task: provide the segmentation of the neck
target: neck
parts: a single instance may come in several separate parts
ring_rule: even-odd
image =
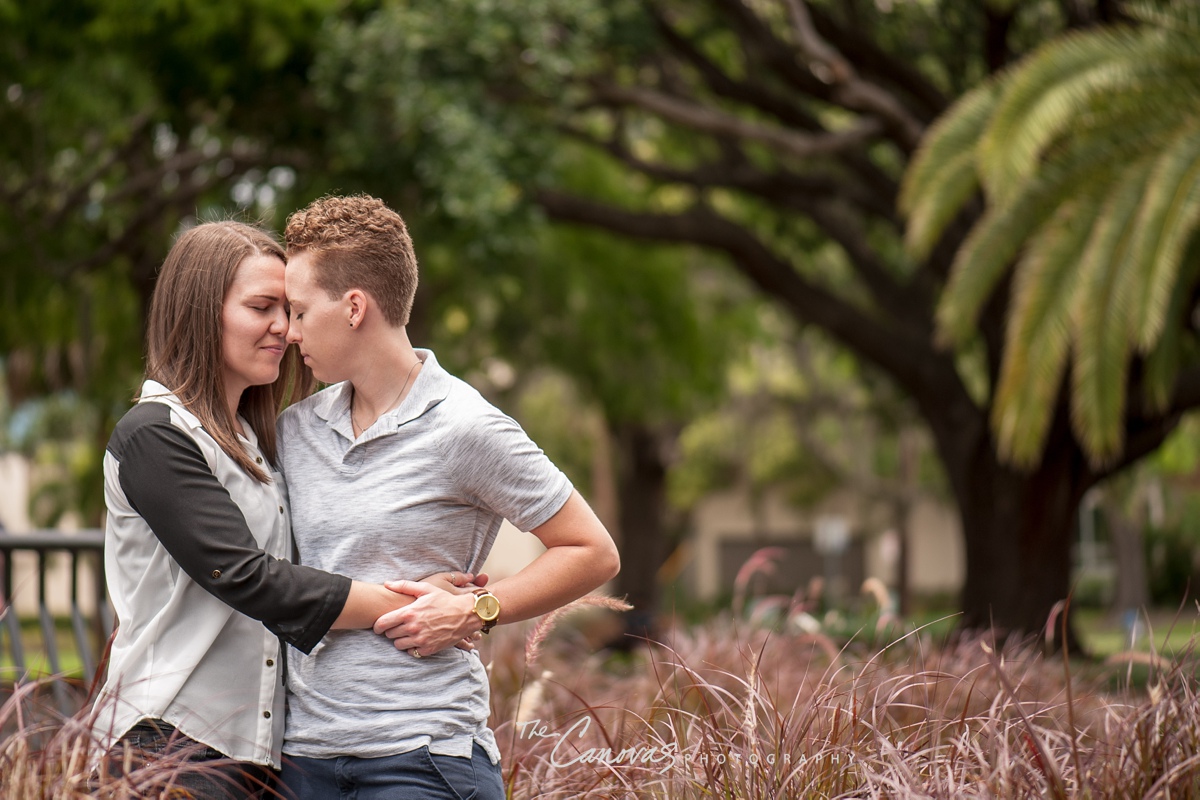
[[[226,390],[226,400],[230,418],[235,430],[245,435],[237,416],[241,397],[247,387],[241,386],[229,386],[227,383]]]
[[[373,420],[402,401],[411,389],[419,368],[415,365],[420,361],[403,328],[389,330],[389,335],[358,349],[365,356],[363,365],[349,379],[354,389],[354,403],[352,409],[366,428]]]

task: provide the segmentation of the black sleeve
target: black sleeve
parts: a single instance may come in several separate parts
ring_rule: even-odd
[[[118,462],[119,483],[129,502],[180,566],[199,585],[237,611],[258,620],[286,642],[307,654],[323,637],[342,610],[350,591],[351,579],[274,558],[262,550],[249,531],[245,518],[225,487],[216,478],[194,440],[170,422],[170,408],[160,403],[141,403],[121,420],[108,448]]]

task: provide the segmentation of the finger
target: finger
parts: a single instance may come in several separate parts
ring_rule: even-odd
[[[377,634],[381,634],[404,626],[407,622],[408,617],[404,613],[407,609],[397,609],[384,614],[377,619],[373,626],[373,631]]]
[[[406,580],[398,580],[396,581],[385,581],[384,586],[388,589],[397,593],[406,594],[411,596],[418,597],[440,590],[426,583]]]
[[[408,634],[407,629],[401,626],[397,626],[383,631],[381,635],[387,638],[394,640],[406,638]]]
[[[485,573],[481,573],[474,577],[474,584],[479,587],[485,587],[489,580],[489,576]]]
[[[455,586],[461,588],[472,584],[476,577],[471,572],[460,572],[456,571],[449,574],[449,582]]]
[[[412,637],[403,637],[395,639],[392,643],[396,649],[402,651],[409,651],[420,646],[418,642]],[[424,653],[425,648],[421,648],[422,652]]]

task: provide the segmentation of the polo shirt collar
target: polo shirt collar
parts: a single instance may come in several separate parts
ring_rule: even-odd
[[[358,444],[392,432],[398,428],[420,417],[448,397],[454,378],[439,364],[432,350],[417,348],[415,352],[423,364],[405,398],[398,407],[382,415],[372,427],[380,426],[368,437],[360,437]],[[329,388],[314,406],[314,413],[329,425],[348,439],[354,441],[350,417],[350,407],[353,395],[352,386],[348,380]],[[386,421],[387,425],[379,425],[379,421]]]

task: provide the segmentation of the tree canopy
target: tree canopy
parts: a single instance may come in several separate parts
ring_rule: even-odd
[[[230,204],[262,211],[328,191],[373,190],[413,219],[424,246],[426,331],[493,332],[526,361],[533,352],[569,372],[625,431],[646,481],[661,483],[661,450],[648,429],[656,418],[690,413],[717,382],[726,345],[703,315],[721,314],[737,333],[736,290],[694,291],[718,261],[739,278],[717,286],[750,286],[798,324],[818,328],[907,397],[928,427],[962,518],[967,554],[965,624],[1034,631],[1068,590],[1073,519],[1086,488],[1155,449],[1200,396],[1191,361],[1191,257],[1183,245],[1196,200],[1164,187],[1194,187],[1194,33],[1188,12],[1155,20],[1122,17],[1111,0],[868,2],[864,0],[533,0],[517,3],[444,0],[440,3],[255,0],[234,5],[187,0],[67,0],[52,7],[0,4],[0,63],[8,76],[0,109],[0,252],[5,261],[0,347],[13,397],[107,379],[127,388],[137,368],[122,321],[149,293],[155,269],[180,223]],[[549,221],[684,249],[630,250]],[[122,353],[101,375],[77,376],[76,363],[104,363],[96,351]],[[1147,273],[1122,253],[1154,260]],[[41,314],[28,300],[49,297]],[[1084,221],[1104,222],[1085,237]]]
[[[451,200],[474,178],[490,208],[531,206],[556,221],[590,225],[633,238],[695,246],[720,254],[767,297],[802,324],[820,328],[898,385],[928,424],[962,516],[968,561],[963,599],[965,624],[1035,631],[1069,590],[1071,540],[1079,499],[1090,485],[1155,448],[1176,424],[1178,405],[1116,405],[1117,438],[1102,413],[1079,421],[1117,445],[1085,452],[1072,432],[1070,406],[1097,404],[1091,399],[1051,404],[1037,454],[1013,467],[1008,446],[993,436],[998,381],[1010,343],[1005,330],[1011,296],[1002,282],[973,307],[969,334],[952,350],[937,338],[941,296],[985,206],[963,188],[934,219],[919,247],[904,249],[909,227],[897,209],[904,173],[930,129],[956,98],[1010,65],[1015,75],[1038,46],[1060,33],[1116,22],[1121,16],[1111,2],[972,3],[955,0],[897,4],[727,0],[590,3],[545,1],[512,6],[451,0],[437,9],[399,2],[338,23],[317,63],[325,98],[367,138],[399,148],[417,163],[437,164],[419,175],[442,191],[447,210],[471,207]],[[567,164],[581,148],[600,154],[628,177],[621,194],[572,180]],[[435,120],[413,105],[416,96],[445,98]],[[991,89],[969,93],[965,108],[978,107]],[[1029,173],[1045,181],[1054,171]]]

